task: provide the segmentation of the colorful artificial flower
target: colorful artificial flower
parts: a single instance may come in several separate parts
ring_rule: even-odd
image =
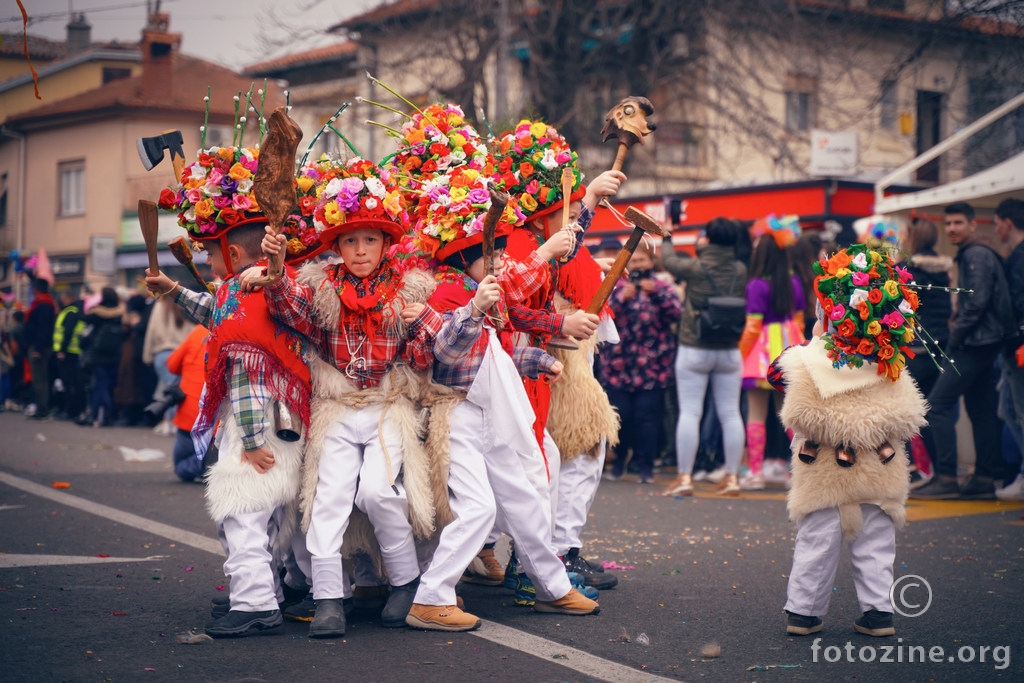
[[[561,206],[562,199],[561,178],[563,168],[569,167],[573,173],[573,189],[570,201],[582,198],[585,190],[582,184],[583,174],[578,165],[577,155],[555,128],[540,121],[521,120],[514,130],[503,134],[497,142],[498,150],[495,155],[498,163],[493,178],[498,187],[518,198],[518,202],[528,220],[547,214]]]
[[[318,198],[313,214],[313,225],[322,243],[329,246],[343,233],[365,227],[380,229],[396,241],[401,239],[406,230],[408,218],[401,205],[400,188],[392,183],[392,171],[382,169],[371,162],[354,156],[342,165],[329,168],[317,186]]]

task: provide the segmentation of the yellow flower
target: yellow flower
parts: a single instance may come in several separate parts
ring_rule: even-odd
[[[875,264],[879,263],[882,259],[881,254],[875,251],[870,251],[869,254],[870,254],[871,262]]]
[[[450,197],[453,203],[460,202],[464,200],[467,197],[468,193],[467,189],[464,187],[456,187],[450,189]]]
[[[915,339],[915,334],[913,330],[908,326],[905,330],[901,338],[904,343],[909,343]]]
[[[297,179],[297,185],[299,190],[304,193],[308,192],[312,188],[314,184],[314,180],[306,176],[302,176]]]
[[[294,254],[302,252],[304,248],[304,246],[301,241],[297,238],[292,238],[287,241],[286,247],[289,254]]]
[[[845,268],[839,268],[836,273],[836,278],[841,278],[851,273],[850,269],[843,267]]]
[[[325,205],[324,210],[324,218],[325,222],[331,225],[338,225],[344,222],[345,218],[345,213],[341,211],[336,201],[332,200]]]
[[[450,226],[444,226],[439,231],[439,238],[441,241],[446,243],[450,242],[456,238],[458,231],[454,228]]]
[[[392,216],[396,216],[401,213],[401,200],[400,193],[396,191],[392,191],[387,193],[383,201],[383,207],[388,214]]]
[[[202,219],[209,218],[213,213],[214,209],[212,199],[208,198],[202,200],[194,206],[196,217]]]
[[[530,124],[530,131],[532,135],[536,138],[542,137],[546,134],[547,130],[547,125],[542,122],[538,121]]]
[[[479,171],[472,169],[468,169],[463,171],[463,175],[471,182],[475,181],[480,175]]]
[[[531,213],[535,211],[538,205],[537,200],[532,195],[524,194],[520,196],[520,205],[527,213]]]
[[[457,126],[461,125],[464,121],[464,119],[456,114],[450,113],[448,117],[448,122],[450,126]]]
[[[891,297],[895,297],[899,295],[898,283],[894,280],[889,280],[885,282],[883,287],[887,295]]]
[[[252,175],[249,170],[239,163],[235,163],[229,171],[229,177],[236,181],[248,179]]]
[[[877,321],[871,321],[866,328],[869,335],[873,336],[877,336],[881,331],[881,324]]]
[[[459,133],[454,134],[450,139],[456,148],[460,148],[465,145],[467,141],[465,137]]]

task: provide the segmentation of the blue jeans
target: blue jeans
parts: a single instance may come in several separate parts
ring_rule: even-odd
[[[699,443],[700,425],[705,394],[710,381],[716,411],[722,428],[725,468],[730,475],[737,473],[745,441],[745,430],[740,411],[740,397],[742,381],[742,357],[738,348],[718,350],[693,347],[681,345],[678,350],[675,365],[676,385],[680,411],[676,431],[677,469],[679,473],[691,474]]]
[[[174,469],[177,476],[183,481],[189,482],[201,476],[203,471],[203,463],[196,455],[190,432],[178,428],[177,430],[173,447]]]
[[[102,420],[102,424],[111,424],[114,419],[114,407],[112,393],[117,381],[118,369],[118,364],[97,364],[92,366],[93,384],[90,405],[94,421]]]
[[[169,349],[154,353],[154,359],[153,366],[159,381],[153,400],[158,400],[162,399],[164,389],[175,382],[180,377],[171,372],[168,367],[167,361],[173,350]],[[172,406],[163,414],[163,419],[168,420],[172,420],[176,414],[177,406]]]
[[[663,389],[639,390],[631,391],[609,388],[606,391],[611,404],[618,412],[620,417],[619,444],[616,448],[617,455],[612,468],[612,473],[619,476],[623,473],[628,452],[632,448],[634,460],[638,463],[640,477],[652,477],[654,460],[659,450],[662,414],[662,405]]]

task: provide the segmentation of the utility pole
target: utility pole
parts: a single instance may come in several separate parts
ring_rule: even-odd
[[[499,0],[498,7],[498,43],[496,53],[495,76],[495,90],[493,120],[502,121],[507,117],[507,101],[508,79],[507,68],[510,32],[509,27],[509,11],[508,0]]]

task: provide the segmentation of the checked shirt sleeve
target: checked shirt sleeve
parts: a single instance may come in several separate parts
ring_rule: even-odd
[[[444,316],[444,322],[436,337],[433,349],[435,361],[445,365],[455,365],[470,352],[480,337],[483,326],[483,318],[475,320],[472,317],[472,306],[469,304],[455,310],[452,314]]]
[[[265,387],[261,381],[253,382],[242,364],[232,362],[229,379],[229,393],[234,417],[242,433],[243,448],[248,451],[255,450],[267,444],[264,434],[265,424],[265,410],[269,397]]]
[[[523,301],[537,290],[545,281],[548,277],[548,265],[536,251],[532,251],[526,258],[521,261],[510,257],[505,257],[503,270],[499,282],[503,290],[506,302],[516,302]]]
[[[536,336],[557,334],[561,332],[564,318],[562,314],[553,313],[542,309],[534,309],[521,303],[508,305],[508,314],[511,325],[515,330],[531,334]]]
[[[408,332],[409,337],[402,352],[403,357],[413,369],[421,371],[430,369],[433,365],[435,339],[442,327],[443,321],[442,316],[429,306],[425,306],[420,315],[409,324]]]
[[[179,285],[174,296],[174,302],[179,305],[186,316],[195,323],[209,328],[209,323],[215,304],[215,297],[208,292],[196,293]]]
[[[531,379],[536,379],[541,372],[549,372],[551,368],[557,359],[547,353],[540,348],[532,347],[516,347],[513,354],[513,360],[521,376],[527,377]]]
[[[266,303],[271,316],[280,322],[299,332],[317,343],[321,342],[324,332],[318,324],[318,317],[313,305],[314,295],[313,289],[307,285],[296,282],[286,271],[280,279],[264,288]]]

